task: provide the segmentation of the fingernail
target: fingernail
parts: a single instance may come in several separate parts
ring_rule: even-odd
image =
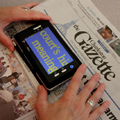
[[[9,47],[9,49],[12,53],[14,50],[14,45],[12,43]]]
[[[110,105],[110,101],[107,101],[108,107]]]
[[[87,65],[86,67],[86,64],[82,63],[84,64],[82,64],[84,69],[86,69]]]
[[[41,89],[41,85],[38,86],[38,91],[42,90]]]
[[[98,73],[96,73],[96,77],[99,78],[100,78],[100,74]]]
[[[14,47],[10,47],[9,49],[12,53],[14,51]]]
[[[104,90],[106,87],[107,86],[103,83],[101,83]]]

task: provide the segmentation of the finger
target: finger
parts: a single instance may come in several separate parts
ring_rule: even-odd
[[[107,101],[105,102],[99,107],[92,111],[90,115],[89,116],[89,120],[96,120],[100,115],[104,113],[105,110],[109,107],[110,103],[111,102]]]
[[[21,11],[18,10],[17,12],[18,12],[14,17],[14,21],[18,21],[25,20],[33,21],[36,20],[34,21],[43,20],[51,20],[51,17],[43,13],[38,11],[32,10],[25,11],[25,9],[21,9]]]
[[[39,85],[38,88],[37,103],[44,106],[45,104],[45,107],[48,103],[47,98],[48,100],[48,95],[46,89],[41,85]]]
[[[0,42],[4,45],[12,52],[14,51],[14,46],[11,39],[1,30],[0,31],[1,35],[0,36]]]
[[[53,26],[54,24],[54,23],[51,19],[50,21]]]
[[[37,100],[35,106],[36,111],[38,114],[39,115],[39,113],[40,113],[46,108],[48,104],[47,99],[47,92],[43,86],[41,85],[38,86],[38,91]],[[38,117],[39,117],[39,116],[38,116]]]
[[[88,98],[93,90],[96,86],[100,78],[100,74],[99,73],[95,73],[97,74],[94,74],[87,84],[86,84],[78,96],[80,97],[78,98],[82,100],[81,101],[85,102]]]
[[[77,70],[73,77],[72,78],[69,85],[68,86],[68,87],[63,96],[63,97],[67,97],[69,100],[69,98],[73,99],[77,94],[78,90],[80,86],[81,80],[86,70],[86,65],[84,64],[82,64]]]
[[[27,7],[28,8],[32,8],[39,4],[40,3],[29,3],[27,4],[21,5],[20,7],[22,8]]]
[[[103,94],[104,91],[106,87],[107,86],[103,83],[101,83],[95,92],[88,100],[90,101],[90,100],[94,101],[94,104],[95,106]],[[89,106],[91,105],[86,102],[86,107],[85,107],[88,113],[90,113],[93,107],[91,106]]]

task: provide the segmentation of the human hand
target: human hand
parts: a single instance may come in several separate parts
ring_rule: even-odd
[[[10,51],[14,51],[14,46],[12,42],[8,36],[6,36],[6,35],[3,31],[6,26],[10,23],[14,21],[29,20],[36,20],[34,21],[41,20],[51,20],[51,17],[42,13],[38,11],[30,10],[30,9],[26,11],[24,8],[26,7],[27,8],[31,8],[39,4],[37,3],[31,3],[23,5],[12,7],[1,7],[0,10],[0,42],[7,47]]]
[[[77,94],[81,81],[82,78],[86,70],[86,65],[84,64],[82,64],[77,70],[69,84],[67,89],[61,98],[56,102],[52,104],[48,103],[47,98],[47,93],[43,86],[38,86],[38,96],[36,104],[36,111],[38,115],[38,119],[41,120],[80,120],[96,120],[108,107],[110,103],[109,101],[104,102],[102,105],[93,110],[93,107],[85,101],[92,100],[94,101],[94,105],[97,104],[105,89],[105,85],[104,83],[100,84],[98,88],[92,96],[90,96],[91,93],[96,86],[100,78],[100,74],[96,73],[89,81],[84,87],[82,90],[79,94]]]

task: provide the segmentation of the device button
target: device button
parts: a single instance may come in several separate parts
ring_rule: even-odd
[[[30,51],[29,47],[27,47],[27,50]]]
[[[59,73],[58,73],[53,76],[55,77],[59,76]]]
[[[64,69],[63,71],[62,69],[62,73],[66,72],[67,70],[68,69]]]
[[[74,65],[70,65],[71,70],[73,67],[74,69]]]

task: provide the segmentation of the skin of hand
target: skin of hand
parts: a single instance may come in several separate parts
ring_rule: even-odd
[[[84,87],[79,94],[77,94],[81,81],[82,78],[86,70],[86,65],[84,64],[82,64],[77,70],[70,82],[70,83],[67,88],[67,89],[63,95],[57,102],[50,104],[47,100],[47,92],[43,86],[39,85],[38,88],[38,95],[36,105],[36,110],[38,117],[39,120],[78,120],[95,120],[109,107],[110,103],[109,101],[105,101],[102,105],[98,107],[93,110],[93,107],[89,105],[86,101],[89,100],[93,100],[96,105],[102,95],[106,87],[104,83],[101,83],[93,95],[90,96],[91,93],[96,86],[100,78],[100,74],[98,73],[94,74],[92,78],[89,81]]]
[[[14,51],[14,46],[12,42],[8,36],[6,36],[6,35],[3,31],[6,26],[10,23],[12,22],[25,20],[27,21],[31,21],[29,20],[33,21],[46,20],[51,20],[51,17],[45,14],[38,11],[30,10],[32,8],[37,5],[39,4],[37,3],[28,3],[28,4],[12,7],[0,7],[0,42],[4,45],[12,52]],[[30,8],[30,9],[26,11],[24,8],[25,7]]]

